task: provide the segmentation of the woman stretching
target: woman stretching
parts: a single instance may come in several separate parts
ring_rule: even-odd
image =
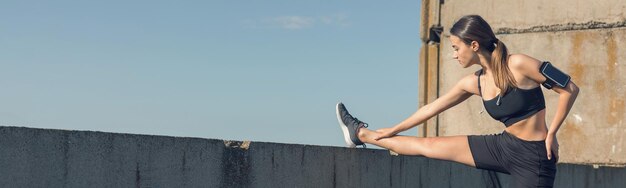
[[[344,134],[345,141],[350,148],[367,143],[382,147],[403,155],[420,155],[430,158],[453,161],[477,168],[506,173],[512,176],[511,187],[553,187],[558,157],[558,145],[556,134],[576,99],[579,89],[570,79],[568,75],[560,71],[548,62],[543,62],[524,54],[508,54],[505,44],[497,39],[491,28],[483,18],[477,15],[467,15],[458,20],[450,30],[449,39],[454,50],[453,57],[464,68],[479,64],[481,69],[460,79],[450,91],[429,104],[425,105],[405,120],[390,128],[383,128],[374,131],[367,129],[367,124],[350,115],[342,103],[337,103],[337,117]],[[464,101],[473,95],[481,97],[484,107],[490,116],[504,124],[506,128],[502,133],[489,135],[452,136],[420,138],[411,136],[398,136],[397,134],[420,124],[432,117]],[[541,85],[559,94],[557,110],[549,127],[545,122],[545,100],[542,92]]]

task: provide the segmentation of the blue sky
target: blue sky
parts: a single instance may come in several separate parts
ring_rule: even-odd
[[[3,1],[0,9],[0,125],[75,130],[85,130],[128,133],[339,146],[344,144],[335,116],[334,106],[339,101],[343,101],[355,116],[376,128],[393,126],[417,110],[420,1],[246,1],[41,1],[21,1]],[[415,135],[417,130],[413,129],[402,134]]]

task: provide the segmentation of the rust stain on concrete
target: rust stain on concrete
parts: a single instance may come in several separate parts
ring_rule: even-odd
[[[620,95],[616,93],[616,90],[611,89],[608,94],[609,98],[609,105],[607,105],[608,109],[607,118],[607,123],[610,125],[615,125],[620,121],[624,119],[624,99]],[[617,43],[613,33],[609,32],[608,34],[608,38],[606,42],[607,54],[607,70],[605,74],[607,77],[606,81],[610,83],[616,82],[616,66],[618,57],[617,50]],[[613,85],[612,83],[608,85]]]
[[[607,69],[608,67],[607,75],[609,78],[609,80],[614,80],[616,71],[616,65],[618,56],[617,53],[617,45],[614,37],[612,33],[610,31],[608,34],[608,39],[606,43],[607,53]]]
[[[580,55],[582,52],[582,45],[586,37],[584,33],[577,33],[573,35],[572,48],[572,62],[569,67],[570,69],[572,79],[581,86],[585,84],[585,80],[583,78],[585,72],[584,71],[584,67],[581,62],[581,58]]]
[[[609,107],[609,113],[607,113],[607,123],[611,125],[616,125],[619,121],[624,119],[625,107],[624,100],[623,98],[615,97],[611,97],[611,99]]]
[[[600,93],[602,93],[606,92],[606,88],[605,81],[604,79],[599,79],[601,80],[596,80],[594,84],[595,90]]]
[[[571,74],[572,80],[573,80],[580,86],[584,85],[586,81],[586,79],[584,79],[585,75],[585,67],[583,64],[576,62],[570,65]],[[574,57],[577,58],[579,57]]]
[[[570,156],[575,158],[576,154],[580,154],[584,152],[584,148],[588,148],[584,144],[588,143],[587,136],[584,135],[584,130],[578,125],[573,121],[566,119],[564,124],[561,128],[558,133],[558,140],[571,141],[577,141],[574,143],[562,144],[561,150],[562,156]],[[576,159],[568,159],[568,161],[572,160]]]

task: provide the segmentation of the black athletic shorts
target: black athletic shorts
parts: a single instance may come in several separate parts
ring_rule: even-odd
[[[487,135],[474,135],[468,136],[468,140],[471,152],[477,168],[505,173],[512,175],[511,187],[552,187],[554,182],[556,171],[556,160],[553,156],[551,160],[547,160],[545,141],[529,141],[523,140],[505,131],[499,134]]]

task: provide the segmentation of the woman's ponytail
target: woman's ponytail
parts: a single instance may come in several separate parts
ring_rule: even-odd
[[[494,43],[495,47],[492,52],[491,63],[492,70],[494,74],[494,81],[496,86],[501,89],[500,96],[503,96],[511,87],[517,87],[517,84],[508,66],[508,50],[505,44],[496,38]]]

